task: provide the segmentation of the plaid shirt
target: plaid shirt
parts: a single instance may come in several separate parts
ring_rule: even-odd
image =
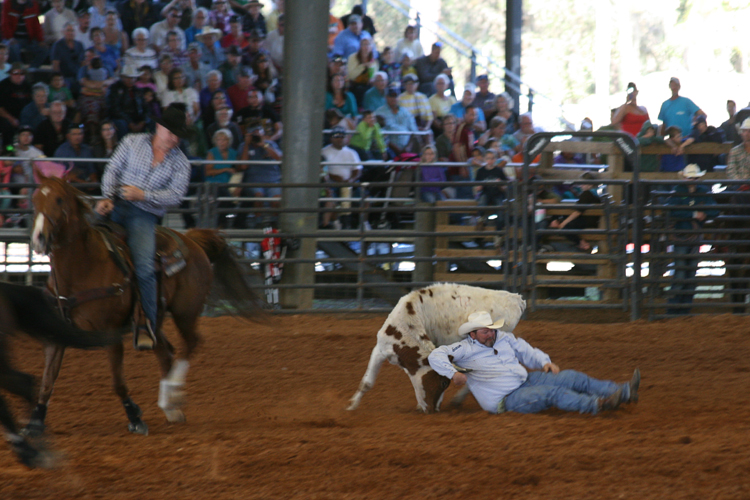
[[[143,189],[145,200],[132,202],[137,207],[161,217],[166,213],[166,207],[179,205],[188,188],[191,170],[188,160],[179,148],[174,148],[168,152],[164,160],[155,167],[152,167],[153,155],[152,134],[129,134],[121,141],[106,167],[102,182],[102,194],[108,198],[115,198],[121,186],[130,185]]]
[[[750,179],[750,155],[745,151],[743,143],[732,149],[729,154],[728,163],[726,170],[726,174],[729,179],[737,180]],[[738,188],[735,184],[734,189]]]

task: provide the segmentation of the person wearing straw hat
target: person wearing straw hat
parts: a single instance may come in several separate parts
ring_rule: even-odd
[[[161,119],[157,120],[155,134],[131,134],[124,137],[106,166],[101,186],[104,199],[98,201],[95,207],[96,212],[103,216],[111,215],[112,221],[123,225],[127,232],[127,242],[131,252],[145,319],[139,326],[134,339],[135,349],[142,350],[152,349],[156,341],[155,329],[157,324],[157,285],[154,270],[154,260],[156,251],[155,228],[165,214],[168,207],[178,206],[187,192],[191,170],[190,163],[178,146],[181,138],[189,138],[191,134],[188,125],[185,104],[173,103],[165,109]]]
[[[438,347],[430,353],[428,360],[431,367],[439,374],[451,380],[458,386],[466,384],[482,408],[491,413],[502,413],[508,411],[523,413],[537,413],[553,407],[561,410],[597,414],[602,411],[617,409],[621,403],[637,402],[640,379],[640,372],[636,368],[630,381],[623,383],[594,379],[583,373],[572,370],[561,371],[548,355],[512,334],[501,330],[504,324],[504,319],[494,320],[488,311],[477,311],[467,316],[467,321],[459,327],[457,334],[467,336],[464,340],[448,345]]]
[[[719,215],[719,210],[692,207],[715,205],[716,201],[710,194],[710,188],[709,184],[682,183],[674,187],[674,194],[667,199],[666,204],[676,207],[669,210],[669,218],[674,221],[674,230],[691,231],[687,233],[679,233],[668,235],[667,244],[672,244],[675,256],[673,280],[670,288],[668,302],[671,306],[665,311],[671,315],[679,315],[690,314],[691,308],[683,305],[692,303],[696,283],[684,281],[695,279],[699,258],[699,249],[701,245],[701,234],[696,231],[701,229],[707,220]],[[706,174],[697,164],[688,164],[679,174],[680,180],[697,181]]]
[[[208,25],[203,27],[201,31],[195,35],[200,47],[201,53],[201,62],[205,63],[210,69],[216,69],[224,62],[225,58],[224,52],[219,43],[219,37],[223,35],[222,31]]]

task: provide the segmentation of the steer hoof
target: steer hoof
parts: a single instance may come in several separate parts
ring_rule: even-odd
[[[128,429],[130,433],[143,435],[146,436],[148,435],[148,427],[143,421],[139,419],[138,421],[132,422],[128,425]]]
[[[163,411],[169,423],[185,423],[186,419],[184,412],[180,409],[167,409]]]

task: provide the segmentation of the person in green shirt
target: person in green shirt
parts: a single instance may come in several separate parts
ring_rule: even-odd
[[[380,156],[385,162],[388,159],[384,140],[381,131],[374,114],[371,110],[365,110],[362,114],[362,119],[356,128],[356,132],[351,139],[349,145],[360,149],[366,152],[369,160]]]
[[[644,147],[653,144],[664,144],[664,138],[658,135],[655,127],[648,120],[644,122],[640,131],[637,135],[637,139],[641,147]],[[660,162],[659,155],[649,154],[641,154],[640,161],[640,172],[655,172],[659,171]]]

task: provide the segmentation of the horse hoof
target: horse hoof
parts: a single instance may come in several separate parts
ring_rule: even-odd
[[[143,421],[139,420],[136,422],[131,422],[128,427],[129,432],[134,434],[138,434],[146,436],[148,435],[148,427]]]
[[[183,411],[179,409],[170,409],[168,410],[163,410],[169,423],[183,423],[187,420]]]
[[[21,431],[21,435],[34,438],[42,436],[45,430],[45,426],[44,423],[38,420],[31,420]]]
[[[29,443],[25,441],[23,441],[13,445],[13,449],[19,461],[24,465],[31,469],[38,468],[49,469],[54,467],[57,461],[56,456],[48,451],[43,449],[41,450],[34,447]]]

